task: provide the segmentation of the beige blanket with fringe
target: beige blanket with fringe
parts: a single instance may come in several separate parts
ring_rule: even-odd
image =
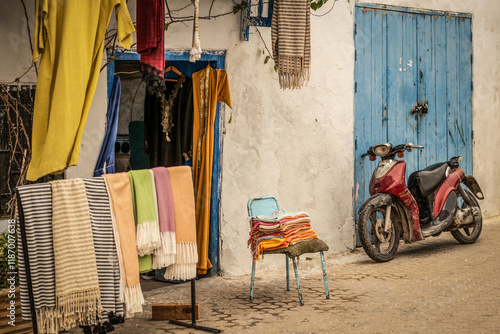
[[[310,0],[275,0],[274,4],[271,29],[272,48],[273,58],[277,67],[279,78],[280,88],[285,89],[291,89],[300,88],[308,83],[310,75],[311,52],[310,33]]]
[[[136,313],[141,313],[144,300],[139,279],[139,267],[138,254],[136,240],[136,233],[130,182],[129,177],[127,173],[118,173],[114,174],[104,174],[110,200],[113,229],[117,250],[120,269],[120,297],[124,304],[125,317],[131,317]]]
[[[176,249],[176,261],[166,269],[164,276],[167,280],[188,280],[196,277],[196,264],[198,260],[196,237],[196,231],[195,208],[193,182],[191,168],[187,166],[168,167],[172,191],[175,225]]]
[[[80,325],[90,325],[95,324],[99,321],[102,310],[101,301],[93,239],[88,203],[85,190],[85,185],[81,179],[51,181],[52,191],[52,223],[55,269],[55,277],[56,311],[58,326],[57,331],[68,330],[73,327]]]

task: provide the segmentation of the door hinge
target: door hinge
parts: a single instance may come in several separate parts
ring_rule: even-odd
[[[355,149],[356,151],[358,146],[357,145],[357,139],[355,139]]]
[[[355,93],[357,93],[357,82],[355,82]]]
[[[357,23],[355,23],[354,32],[354,34],[357,34]]]
[[[473,141],[474,137],[474,130],[471,130],[471,138]]]

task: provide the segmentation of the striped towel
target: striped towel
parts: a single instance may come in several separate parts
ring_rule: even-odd
[[[124,313],[125,317],[133,317],[134,313],[138,313],[142,312],[142,305],[144,301],[139,279],[139,265],[136,240],[132,195],[129,177],[127,173],[118,173],[114,174],[104,174],[111,206],[112,223],[120,269],[120,298],[125,304],[125,308]]]
[[[155,251],[153,259],[153,268],[156,269],[167,267],[175,262],[176,248],[175,226],[174,211],[170,175],[168,169],[164,167],[156,167],[151,170],[153,171],[156,185],[157,203],[161,242],[161,247]]]
[[[275,0],[273,9],[271,33],[273,57],[278,69],[280,88],[285,89],[289,89],[300,88],[306,85],[309,80],[310,74],[311,53],[310,34],[310,0]]]
[[[56,311],[58,318],[58,331],[68,330],[73,327],[80,325],[89,325],[96,324],[100,319],[102,310],[96,260],[89,211],[89,207],[84,182],[80,179],[63,180],[51,181],[52,191],[52,224],[56,285]]]
[[[154,175],[148,169],[142,170],[132,170],[127,172],[130,178],[130,183],[133,207],[136,229],[137,251],[139,256],[153,254],[154,250],[161,246],[160,233],[158,222],[158,217],[157,210],[155,206],[156,194],[153,184],[154,180]]]
[[[36,312],[38,333],[43,334],[56,332],[55,305],[55,279],[52,228],[52,199],[51,186],[46,183],[21,186],[17,188],[21,199],[20,204],[23,210],[29,260],[34,301],[34,305]],[[31,313],[22,240],[18,226],[18,253],[21,307],[23,320],[31,320]]]
[[[97,267],[103,312],[102,316],[107,319],[107,313],[112,311],[116,314],[123,314],[123,304],[120,300],[119,295],[119,288],[120,274],[116,248],[115,245],[109,200],[105,181],[103,177],[96,177],[84,179],[85,188],[89,206],[95,251],[97,263]]]
[[[163,277],[168,280],[188,280],[196,277],[196,265],[198,261],[196,234],[195,205],[193,183],[191,168],[187,166],[178,166],[168,168],[170,177],[174,210],[176,245],[176,256],[175,263],[168,266]]]

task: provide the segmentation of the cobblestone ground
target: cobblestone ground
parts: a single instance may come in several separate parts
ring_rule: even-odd
[[[411,245],[402,245],[394,260],[388,263],[379,264],[371,261],[360,248],[348,255],[327,258],[327,265],[330,299],[326,300],[319,259],[312,261],[301,260],[299,267],[305,306],[299,305],[295,283],[292,276],[290,292],[285,289],[284,267],[279,276],[257,270],[254,300],[249,300],[250,275],[237,278],[214,277],[197,281],[197,300],[200,304],[201,317],[196,324],[219,329],[226,333],[500,333],[500,219],[491,219],[484,222],[483,231],[477,243],[470,245],[459,244],[449,233]],[[177,284],[145,292],[147,303],[144,313],[116,327],[116,333],[203,333],[200,331],[171,324],[167,321],[151,321],[151,305],[158,303],[189,303],[190,284]]]

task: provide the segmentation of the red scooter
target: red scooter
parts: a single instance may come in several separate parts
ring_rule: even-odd
[[[394,159],[397,155],[401,159],[406,151],[410,152],[414,149],[423,149],[424,147],[410,143],[394,146],[388,142],[370,147],[362,157],[362,162],[367,155],[373,162],[377,156],[382,159],[373,173],[369,186],[370,197],[361,206],[358,211],[359,217],[357,224],[360,241],[368,256],[378,262],[386,262],[394,258],[401,238],[408,243],[419,241],[430,236],[436,236],[445,231],[450,231],[456,240],[465,244],[474,243],[479,237],[482,227],[482,214],[477,199],[484,199],[483,193],[473,176],[466,175],[459,165],[460,157],[454,157],[445,162],[434,164],[422,170],[412,173],[408,179],[408,188],[405,182],[406,162]],[[468,188],[464,190],[462,183]]]

